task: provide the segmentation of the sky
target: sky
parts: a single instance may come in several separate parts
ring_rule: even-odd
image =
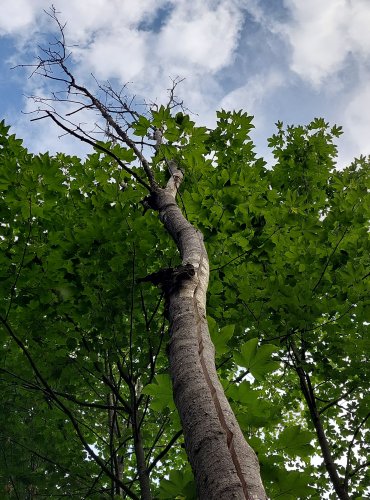
[[[59,19],[66,23],[65,34],[72,53],[72,68],[79,81],[93,89],[95,84],[92,75],[101,82],[110,81],[118,88],[126,83],[129,94],[136,95],[137,102],[165,103],[172,78],[184,79],[177,89],[177,94],[192,113],[197,124],[213,127],[218,109],[242,109],[255,117],[253,137],[259,154],[271,161],[266,141],[275,131],[275,123],[279,120],[287,124],[306,124],[316,117],[322,117],[330,123],[343,126],[344,136],[338,141],[339,153],[338,166],[342,167],[361,154],[370,154],[370,0],[191,0],[53,0]],[[71,154],[84,154],[86,148],[71,137],[59,137],[62,133],[45,120],[31,122],[29,112],[36,108],[27,95],[50,95],[50,87],[45,79],[30,76],[30,69],[11,69],[14,65],[34,62],[40,46],[45,46],[56,33],[56,27],[45,13],[51,5],[49,0],[13,0],[2,2],[0,21],[0,115],[32,152],[59,151]]]

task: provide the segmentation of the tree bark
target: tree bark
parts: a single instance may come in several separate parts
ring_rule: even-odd
[[[142,438],[139,421],[136,392],[135,387],[131,379],[129,388],[131,397],[131,407],[132,409],[131,420],[133,432],[134,443],[137,471],[139,477],[141,500],[151,500],[152,498],[149,476],[149,472],[146,464]]]
[[[109,392],[107,399],[108,407],[109,405],[108,414],[109,440],[111,468],[112,473],[112,477],[117,478],[112,480],[112,497],[116,494],[123,497],[124,492],[122,488],[117,484],[117,480],[123,483],[123,457],[116,452],[116,440],[119,441],[120,437],[120,433],[118,425],[116,410],[114,409],[116,402],[113,393]]]
[[[151,500],[152,498],[148,470],[146,466],[142,438],[140,430],[137,427],[134,431],[134,444],[137,466],[137,470],[139,477],[141,497],[142,500]],[[139,425],[136,421],[135,426]]]
[[[326,468],[335,491],[340,500],[349,500],[350,498],[343,480],[341,480],[338,473],[338,469],[331,452],[330,445],[327,439],[322,423],[319,412],[317,408],[316,401],[309,376],[302,367],[302,360],[296,345],[293,340],[290,340],[291,345],[295,361],[295,368],[299,378],[301,389],[307,404],[319,443]]]
[[[181,171],[171,162],[170,169],[171,177],[165,189],[157,189],[152,196],[152,205],[159,213],[160,219],[178,247],[182,261],[182,268],[187,269],[182,278],[175,279],[176,269],[172,282],[164,284],[167,302],[167,309],[170,325],[169,360],[175,403],[179,412],[185,439],[185,447],[196,481],[199,498],[203,500],[229,500],[234,499],[267,500],[260,476],[259,464],[256,455],[245,439],[218,378],[215,365],[215,350],[210,337],[206,316],[206,293],[208,285],[209,271],[208,258],[201,233],[186,220],[176,203],[175,197],[183,176]]]

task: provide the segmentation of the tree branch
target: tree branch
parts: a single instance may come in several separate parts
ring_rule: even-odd
[[[177,440],[182,434],[183,432],[181,428],[174,436],[173,436],[169,442],[165,447],[157,456],[148,467],[148,472],[150,473],[151,471],[156,465],[169,451]]]
[[[348,486],[349,478],[353,476],[355,474],[350,472],[351,458],[352,450],[356,438],[362,427],[370,417],[370,411],[362,420],[356,428],[353,435],[348,447],[347,456],[345,475],[345,477],[344,482],[346,486]],[[362,466],[359,468],[357,468],[356,472],[362,468]]]
[[[25,355],[29,363],[35,374],[45,388],[49,396],[54,400],[57,405],[70,420],[84,448],[92,459],[96,462],[107,475],[108,477],[112,477],[111,471],[107,467],[104,462],[93,450],[87,442],[81,431],[80,426],[70,410],[64,404],[49,385],[38,369],[28,350],[20,339],[16,335],[6,320],[0,315],[0,320],[5,329]],[[114,478],[119,485],[128,496],[134,500],[139,500],[139,497],[134,493],[121,481]]]
[[[345,484],[343,484],[339,477],[336,463],[335,463],[331,453],[330,446],[325,433],[316,404],[315,397],[309,375],[305,371],[302,367],[302,360],[293,338],[289,338],[289,343],[292,349],[294,366],[299,378],[301,389],[307,404],[320,446],[324,460],[325,465],[338,498],[342,500],[350,500]]]
[[[314,293],[316,289],[319,285],[332,258],[337,249],[341,242],[344,238],[349,229],[347,226],[344,231],[342,235],[333,249],[327,260],[319,278],[312,290],[312,294]]]
[[[319,410],[319,414],[321,415],[331,407],[335,405],[340,401],[344,399],[356,389],[357,388],[353,387],[343,394],[334,400],[330,402],[325,406],[321,409]],[[318,398],[316,397],[316,399],[320,399]]]
[[[151,193],[151,187],[139,176],[119,159],[116,154],[111,151],[100,144],[92,140],[77,133],[73,130],[64,125],[61,121],[56,118],[55,114],[54,114],[47,110],[44,110],[47,116],[45,116],[31,120],[33,121],[49,117],[61,128],[69,134],[103,152],[114,159],[117,163],[139,183],[145,187]]]

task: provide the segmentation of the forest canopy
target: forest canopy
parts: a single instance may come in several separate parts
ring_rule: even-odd
[[[197,126],[188,115],[163,106],[132,119],[132,140],[145,142],[158,129],[163,130],[163,142],[150,159],[150,167],[158,184],[165,185],[169,177],[163,158],[175,160],[184,175],[177,202],[187,220],[203,234],[211,265],[206,318],[216,353],[217,374],[246,439],[258,455],[263,483],[270,499],[333,498],[333,470],[350,498],[365,498],[369,482],[368,462],[369,452],[369,255],[369,158],[359,157],[343,170],[336,169],[336,140],[342,129],[317,118],[306,126],[278,126],[269,143],[274,159],[272,167],[255,154],[251,135],[253,117],[244,112],[218,111],[215,129]],[[144,168],[128,145],[101,141],[85,159],[67,155],[30,154],[2,121],[0,125],[0,336],[1,340],[0,385],[2,404],[0,415],[0,490],[6,498],[141,498],[140,466],[147,468],[153,499],[196,498],[193,476],[185,453],[179,417],[174,404],[166,346],[170,340],[164,291],[145,278],[181,263],[176,247],[149,204],[143,203],[148,191],[135,177],[145,178]]]

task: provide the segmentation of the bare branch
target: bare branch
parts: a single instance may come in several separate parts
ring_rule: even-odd
[[[151,187],[139,176],[118,158],[112,151],[98,143],[81,135],[77,133],[73,130],[65,126],[61,121],[57,119],[55,115],[49,111],[45,111],[46,115],[52,119],[58,126],[64,130],[69,134],[77,138],[81,141],[89,144],[95,148],[105,153],[110,156],[128,173],[133,177],[142,185],[149,191],[151,191]],[[41,117],[36,119],[46,118],[46,116]]]
[[[181,107],[181,109],[185,109],[183,107],[183,100],[179,101],[176,99],[178,99],[176,95],[175,94],[176,87],[186,79],[184,78],[177,77],[173,79],[171,79],[172,83],[172,86],[168,89],[167,89],[169,93],[169,100],[167,104],[168,108],[172,109],[176,107]]]
[[[91,458],[98,464],[108,477],[112,476],[111,472],[100,457],[95,452],[88,443],[83,435],[78,422],[70,410],[59,398],[55,393],[41,373],[36,365],[34,360],[30,354],[29,351],[19,337],[15,333],[7,321],[1,316],[0,320],[4,327],[4,328],[22,351],[26,357],[33,371],[38,379],[44,387],[46,392],[53,400],[64,414],[68,417],[78,436],[84,448]],[[135,500],[139,500],[136,494],[131,491],[124,483],[116,478],[114,478],[117,483],[125,492],[129,497]]]
[[[351,466],[351,457],[354,444],[358,434],[359,433],[361,429],[370,417],[370,412],[368,412],[366,416],[363,418],[354,431],[351,441],[349,444],[347,452],[347,456],[345,474],[344,484],[348,487],[348,482],[350,477],[352,477],[355,473],[353,470],[351,474],[350,468]],[[362,468],[362,466],[360,467],[355,469],[356,472]]]
[[[325,264],[318,280],[314,286],[312,290],[312,294],[313,294],[321,282],[327,268],[333,256],[350,228],[346,227],[343,233],[334,247]]]
[[[352,392],[357,388],[353,387],[347,391],[343,394],[342,394],[337,398],[334,400],[330,402],[321,409],[320,408],[319,414],[321,415],[331,407],[335,405],[352,393]],[[316,397],[317,400],[320,400],[320,398]]]
[[[182,429],[175,433],[175,434],[168,443],[165,447],[157,456],[148,467],[148,473],[152,472],[151,471],[156,465],[169,451],[178,439],[182,434],[183,433]]]
[[[31,76],[38,75],[63,85],[66,89],[53,92],[51,98],[32,96],[34,101],[48,107],[37,111],[45,113],[45,117],[52,118],[54,122],[66,132],[80,140],[97,148],[114,157],[106,148],[102,148],[93,137],[91,132],[87,132],[79,125],[70,122],[64,117],[71,117],[82,111],[96,111],[100,117],[106,122],[109,129],[109,135],[114,141],[119,140],[131,149],[141,164],[149,181],[149,185],[143,180],[120,162],[118,163],[147,189],[152,192],[158,189],[150,164],[142,152],[141,143],[137,143],[129,134],[129,129],[138,118],[140,114],[133,110],[127,102],[127,96],[123,96],[124,86],[118,92],[114,90],[109,82],[105,85],[100,85],[92,74],[99,90],[103,93],[106,100],[113,99],[113,105],[105,103],[84,86],[79,84],[68,66],[68,60],[72,54],[68,51],[64,31],[65,25],[60,22],[55,7],[51,7],[50,12],[46,12],[56,24],[59,31],[59,39],[55,39],[55,42],[49,44],[48,48],[40,48],[41,54],[35,64],[25,65],[19,65],[19,67],[29,67],[33,68]],[[69,103],[77,105],[76,109],[66,112],[63,118],[49,102]],[[107,133],[101,127],[97,126],[102,132]],[[114,137],[110,134],[114,130]],[[65,121],[71,124],[66,126]]]

